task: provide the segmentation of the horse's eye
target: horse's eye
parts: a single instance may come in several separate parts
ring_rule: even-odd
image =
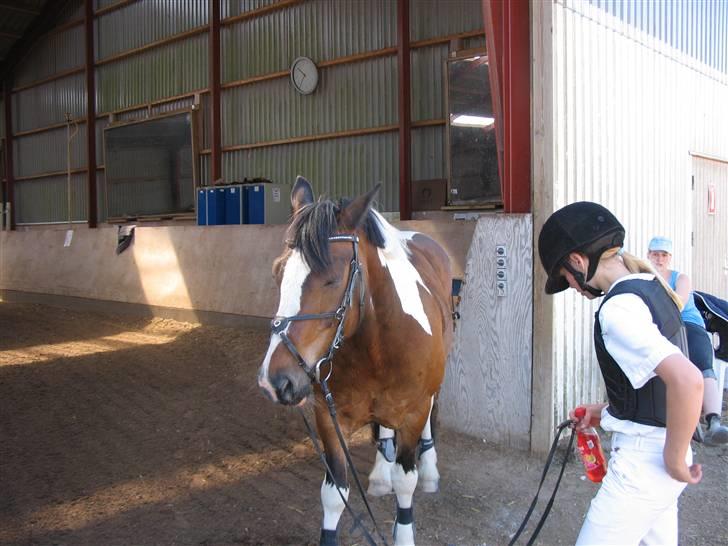
[[[339,279],[334,278],[336,279],[329,279],[325,282],[324,286],[333,286],[339,283]]]

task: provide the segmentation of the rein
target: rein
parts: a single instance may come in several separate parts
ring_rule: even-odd
[[[552,463],[558,442],[563,431],[574,423],[570,420],[567,420],[558,425],[556,436],[549,451],[537,491],[523,521],[510,542],[508,546],[513,546],[525,528],[535,507],[549,468]],[[569,440],[569,444],[555,485],[552,493],[542,515],[527,544],[527,546],[533,545],[544,524],[546,519],[549,514],[562,478],[568,459],[568,454],[571,452],[575,435],[575,429],[572,428],[572,432]]]
[[[320,384],[339,442],[360,494],[379,537],[384,545],[389,546],[380,530],[364,491],[336,417],[336,410],[332,394],[328,387],[328,381],[333,371],[332,361],[335,351],[339,349],[344,339],[344,330],[345,320],[352,303],[354,289],[358,279],[360,284],[360,293],[359,310],[361,323],[365,292],[358,250],[359,239],[356,234],[349,235],[335,235],[328,238],[329,242],[351,242],[353,252],[347,286],[339,306],[335,311],[315,314],[301,314],[288,317],[274,317],[271,323],[271,331],[280,336],[283,342],[313,383]],[[288,336],[285,331],[290,322],[308,320],[324,320],[327,319],[337,319],[337,328],[328,350],[313,366],[309,366]],[[338,483],[318,443],[316,435],[301,409],[299,409],[309,435],[316,450],[346,507],[354,521],[352,529],[360,528],[370,546],[376,546],[376,542],[341,492],[342,487]],[[328,373],[323,377],[320,370],[325,364],[329,365]]]

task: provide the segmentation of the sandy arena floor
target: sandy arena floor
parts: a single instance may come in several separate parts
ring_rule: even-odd
[[[265,401],[255,386],[255,371],[268,340],[266,332],[205,326],[160,319],[137,319],[26,304],[0,303],[0,545],[152,545],[288,545],[317,544],[321,514],[319,490],[323,473],[297,414]],[[438,441],[442,491],[433,495],[418,493],[414,499],[418,545],[505,545],[523,517],[537,485],[544,459],[495,449],[480,440],[441,429]],[[697,447],[696,459],[704,465],[704,480],[681,497],[680,545],[728,545],[728,449]],[[579,465],[570,462],[551,515],[537,544],[573,544],[595,486],[584,480]],[[360,434],[354,440],[354,458],[365,482],[375,452],[366,435]],[[372,500],[375,514],[388,534],[391,526],[395,500],[391,496]],[[352,520],[346,514],[342,520],[342,544],[365,544],[347,533]],[[363,510],[362,502],[352,495],[353,506]]]

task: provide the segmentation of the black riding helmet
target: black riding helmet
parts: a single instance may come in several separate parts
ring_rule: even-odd
[[[558,293],[568,288],[568,281],[561,275],[560,270],[570,253],[577,252],[585,254],[590,261],[585,282],[592,278],[595,272],[602,253],[611,248],[623,246],[625,231],[622,225],[610,211],[597,203],[583,201],[570,204],[556,211],[546,220],[539,235],[538,246],[541,262],[548,276],[545,288],[547,294]]]

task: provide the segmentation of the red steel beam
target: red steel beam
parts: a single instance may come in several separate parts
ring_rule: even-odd
[[[409,17],[409,0],[398,0],[397,13],[398,43],[397,47],[398,67],[398,99],[399,121],[399,198],[400,220],[411,220],[411,206],[410,202],[411,184],[411,147],[410,80],[410,46]]]
[[[527,0],[483,0],[483,8],[489,64],[491,89],[496,115],[496,135],[501,186],[505,212],[524,213],[531,211],[531,166],[530,45],[529,4]]]
[[[220,0],[209,0],[210,25],[209,34],[209,79],[211,107],[210,111],[211,155],[210,161],[211,165],[210,182],[214,185],[222,176],[221,117],[221,102],[220,51]]]
[[[87,207],[88,215],[87,222],[89,228],[97,228],[98,218],[96,172],[96,142],[95,103],[96,99],[95,88],[94,45],[94,15],[93,0],[85,0],[85,16],[84,20],[85,34],[85,65],[86,87],[86,99],[87,103],[86,120],[87,184],[87,194],[88,198]]]
[[[12,111],[12,103],[11,80],[9,79],[5,82],[4,91],[5,129],[5,191],[4,193],[5,201],[10,204],[10,229],[15,229],[15,214],[14,191],[13,158],[13,142]],[[2,207],[6,206],[3,202]]]

